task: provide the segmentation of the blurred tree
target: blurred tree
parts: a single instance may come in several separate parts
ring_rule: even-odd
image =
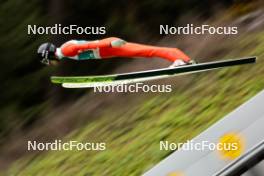
[[[0,80],[1,84],[0,91],[1,91],[0,98],[1,99],[0,106],[1,117],[0,120],[0,134],[11,127],[15,128],[13,124],[18,125],[27,119],[24,118],[37,118],[38,110],[37,106],[43,102],[43,91],[46,86],[42,84],[44,79],[47,77],[48,69],[42,69],[35,56],[35,52],[38,44],[39,44],[43,37],[31,35],[27,35],[27,24],[34,24],[39,25],[44,23],[44,16],[41,8],[41,4],[32,0],[25,2],[14,0],[1,2],[0,11],[1,16],[0,23],[1,26],[0,31],[0,43],[1,41],[0,50],[1,56],[0,63],[1,71]],[[27,113],[26,117],[23,113]]]

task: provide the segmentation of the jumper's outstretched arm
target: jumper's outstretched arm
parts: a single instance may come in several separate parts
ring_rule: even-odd
[[[112,37],[101,40],[92,42],[78,43],[67,43],[63,46],[62,47],[62,53],[67,56],[74,56],[81,52],[85,50],[101,48],[118,47],[119,47],[125,44],[126,42],[123,40],[118,38]]]
[[[110,41],[106,41],[102,40],[101,41],[87,42],[88,43],[77,44],[75,45],[76,49],[81,50],[86,50],[100,48],[105,47],[109,47],[111,46],[111,42]]]

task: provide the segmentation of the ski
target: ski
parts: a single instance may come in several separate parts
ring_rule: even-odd
[[[155,80],[169,77],[168,75],[164,75],[162,76],[158,76],[142,78],[131,79],[121,80],[116,80],[109,82],[99,82],[77,83],[62,83],[62,87],[67,88],[90,88],[94,87],[109,86],[113,86],[123,84],[128,84],[140,82]]]
[[[62,84],[63,87],[71,88],[84,87],[88,87],[103,86],[109,84],[109,85],[118,84],[125,84],[156,79],[159,79],[179,75],[185,74],[205,71],[227,67],[246,64],[255,63],[257,58],[255,57],[248,57],[244,58],[229,60],[224,60],[209,62],[201,63],[192,65],[188,65],[172,68],[165,68],[153,70],[135,72],[118,74],[97,76],[66,76],[68,77],[60,76],[51,76],[51,82],[57,84]]]

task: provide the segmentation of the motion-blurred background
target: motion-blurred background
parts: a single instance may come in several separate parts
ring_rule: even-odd
[[[171,153],[164,151],[159,151],[159,140],[167,140],[173,142],[183,142],[194,137],[229,112],[264,88],[263,68],[264,36],[264,3],[260,0],[243,1],[235,0],[231,1],[203,0],[174,1],[152,0],[115,1],[105,0],[90,1],[56,0],[36,1],[2,0],[0,7],[1,11],[0,28],[0,66],[1,70],[0,81],[0,172],[4,175],[109,175],[140,175]],[[92,40],[111,36],[119,37],[128,41],[165,46],[178,47],[200,62],[217,59],[235,58],[252,55],[259,56],[259,61],[257,65],[237,67],[163,80],[154,83],[173,85],[173,93],[94,93],[90,90],[66,90],[51,84],[49,80],[51,75],[78,75],[101,74],[132,71],[163,67],[169,65],[168,61],[139,59],[132,61],[123,57],[104,61],[63,62],[56,66],[46,67],[40,64],[36,56],[36,51],[39,44],[49,41],[59,45],[71,39],[81,39]],[[83,142],[107,142],[107,150],[102,152],[73,151],[27,152],[27,140],[36,140],[41,142],[54,141],[55,139],[76,140]],[[163,36],[159,35],[159,24],[167,24],[173,26],[183,26],[189,23],[198,25],[207,24],[218,26],[239,26],[239,34],[234,36],[214,35],[173,35]],[[107,30],[106,35],[27,35],[27,25],[53,26],[55,23],[65,25],[76,24],[80,26],[105,26]]]

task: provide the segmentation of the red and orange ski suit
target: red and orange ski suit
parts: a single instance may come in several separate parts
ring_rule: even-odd
[[[137,57],[152,58],[156,57],[168,60],[173,62],[178,59],[180,59],[186,62],[190,61],[190,58],[180,50],[176,48],[163,47],[159,47],[127,42],[125,42],[121,39],[113,37],[108,38],[96,41],[71,41],[67,42],[60,47],[56,53],[59,58],[70,58],[78,60],[93,59],[102,59],[114,57],[128,57],[133,58]],[[118,41],[119,39],[125,43],[119,46],[113,46],[112,42]],[[83,54],[88,51],[88,54]]]

